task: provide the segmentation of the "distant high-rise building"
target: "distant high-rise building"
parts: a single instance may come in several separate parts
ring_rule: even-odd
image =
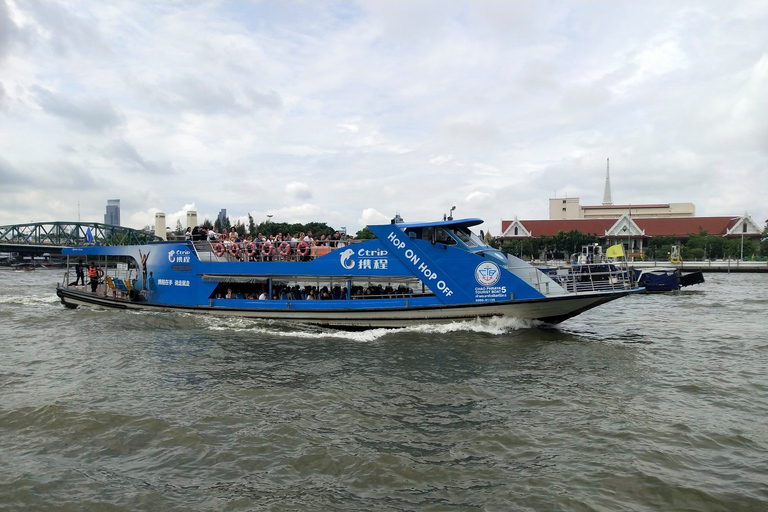
[[[167,239],[166,230],[166,220],[165,213],[161,212],[157,212],[155,215],[155,235],[165,240]]]
[[[107,200],[106,211],[104,218],[104,223],[112,225],[120,225],[120,199],[111,199]]]
[[[226,209],[221,209],[218,215],[218,219],[220,227],[221,226],[223,226],[227,215]]]
[[[196,226],[197,226],[197,212],[192,210],[187,210],[186,215],[187,227],[192,228]]]

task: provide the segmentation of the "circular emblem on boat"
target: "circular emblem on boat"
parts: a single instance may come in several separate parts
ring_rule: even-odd
[[[475,278],[478,283],[485,286],[494,286],[499,280],[501,275],[500,268],[494,262],[485,261],[476,267],[475,274]]]

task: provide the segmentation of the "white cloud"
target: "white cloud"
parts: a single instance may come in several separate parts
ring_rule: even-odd
[[[474,191],[467,196],[465,200],[467,203],[474,204],[481,204],[490,200],[492,195],[484,192]]]
[[[299,182],[290,182],[285,187],[285,192],[293,198],[300,199],[304,200],[312,197],[312,193],[310,188],[307,183]]]
[[[390,217],[378,211],[374,208],[367,208],[362,211],[360,218],[356,220],[361,226],[365,226],[371,224],[385,224],[389,223],[392,217]]]
[[[438,166],[446,164],[453,160],[453,156],[451,155],[439,155],[435,157],[434,157],[429,160],[430,164],[434,165],[438,165]]]
[[[547,218],[549,198],[557,194],[579,195],[583,204],[600,204],[606,159],[610,157],[614,202],[694,202],[699,215],[737,215],[749,210],[760,223],[767,217],[765,171],[768,166],[768,32],[768,3],[751,1],[717,2],[532,2],[350,2],[345,4],[262,2],[26,2],[0,0],[0,224],[41,220],[102,220],[107,199],[121,198],[123,223],[136,227],[154,224],[154,211],[166,210],[169,227],[187,220],[178,205],[196,206],[200,222],[225,208],[233,222],[250,214],[260,223],[269,213],[282,222],[324,222],[356,232],[367,222],[388,222],[398,212],[407,219],[438,219],[455,204],[458,215],[484,218],[495,224],[501,218]]]

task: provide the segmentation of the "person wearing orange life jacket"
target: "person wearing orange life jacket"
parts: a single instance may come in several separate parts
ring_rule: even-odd
[[[93,261],[89,266],[88,271],[88,276],[90,280],[91,291],[95,293],[98,285],[98,269]]]

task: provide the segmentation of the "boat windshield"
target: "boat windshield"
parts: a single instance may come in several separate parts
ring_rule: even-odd
[[[469,229],[461,227],[451,228],[451,232],[460,240],[469,247],[475,247],[481,245],[485,245],[477,236],[472,233]]]
[[[456,245],[458,240],[470,248],[487,246],[483,240],[467,228],[462,226],[456,226],[444,227],[440,226],[435,228],[410,227],[405,230],[406,235],[412,239],[416,239],[431,240],[433,235],[436,242],[451,245]]]
[[[438,227],[435,232],[435,238],[436,242],[445,244],[450,245],[456,245],[456,240],[449,234],[449,230],[447,230],[442,227]]]

